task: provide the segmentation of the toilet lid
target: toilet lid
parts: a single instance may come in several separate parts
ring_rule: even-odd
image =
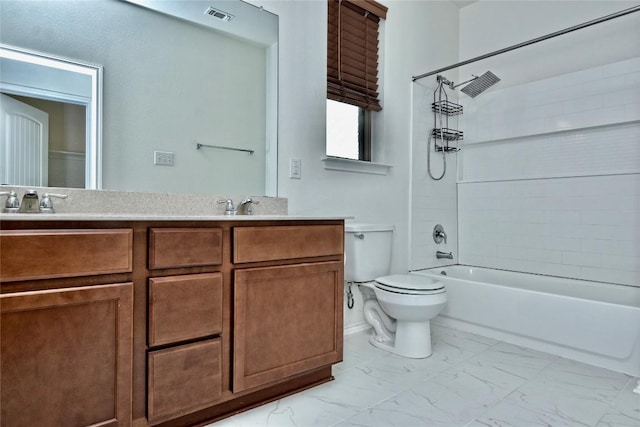
[[[382,277],[376,279],[376,285],[383,285],[379,288],[388,290],[423,292],[425,293],[444,289],[444,284],[437,280],[428,277],[416,275],[391,275]]]

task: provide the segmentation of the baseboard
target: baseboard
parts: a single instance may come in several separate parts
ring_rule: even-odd
[[[364,322],[359,322],[345,327],[344,332],[345,336],[353,334],[364,331],[370,329],[370,325]]]

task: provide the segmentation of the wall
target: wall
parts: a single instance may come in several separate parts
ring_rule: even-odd
[[[630,285],[640,285],[640,95],[640,16],[636,13],[510,53],[504,54],[460,70],[461,79],[475,67],[475,75],[490,69],[503,80],[475,99],[463,98],[465,138],[464,149],[459,155],[459,181],[458,186],[460,263]],[[465,59],[637,5],[639,2],[511,2],[508,7],[491,1],[475,3],[461,11],[460,57]]]
[[[92,1],[90,6],[84,1],[44,2],[0,1],[0,39],[7,44],[104,66],[103,91],[103,188],[121,190],[206,193],[264,194],[265,108],[265,81],[266,53],[263,47],[222,36],[208,29],[116,0]],[[206,144],[226,145],[257,150],[253,156],[241,153],[208,149],[195,150],[196,141]],[[153,165],[154,150],[175,152],[175,167]]]
[[[325,1],[252,1],[279,15],[279,164],[278,195],[288,198],[290,214],[337,215],[352,216],[358,222],[395,224],[392,269],[394,273],[406,272],[409,267],[409,223],[411,148],[411,76],[442,65],[456,57],[458,9],[448,2],[382,1],[390,9],[384,26],[383,89],[382,95],[383,109],[376,119],[374,142],[374,161],[393,165],[388,175],[373,175],[324,169],[321,159],[325,156],[326,50],[327,13]],[[287,178],[290,158],[302,159],[302,178],[298,180]],[[362,315],[354,311],[346,314],[345,327],[362,322]],[[438,36],[444,30],[452,36],[444,40]],[[356,289],[356,304],[361,305],[360,296]]]

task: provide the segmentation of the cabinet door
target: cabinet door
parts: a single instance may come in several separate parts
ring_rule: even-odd
[[[234,283],[235,299],[233,388],[235,392],[283,380],[290,376],[342,361],[343,313],[343,264],[339,262],[322,262],[294,265],[236,270]]]
[[[0,324],[1,359],[0,390],[1,426],[26,426],[129,426],[131,422],[132,325],[133,289],[132,283],[6,294],[0,296],[1,319]]]

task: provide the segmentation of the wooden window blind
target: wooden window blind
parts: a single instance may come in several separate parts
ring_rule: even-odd
[[[327,95],[328,99],[346,103],[373,111],[378,111],[382,109],[379,99],[378,86],[378,62],[379,26],[380,20],[386,18],[387,8],[372,0],[328,0],[328,58],[327,81]]]

